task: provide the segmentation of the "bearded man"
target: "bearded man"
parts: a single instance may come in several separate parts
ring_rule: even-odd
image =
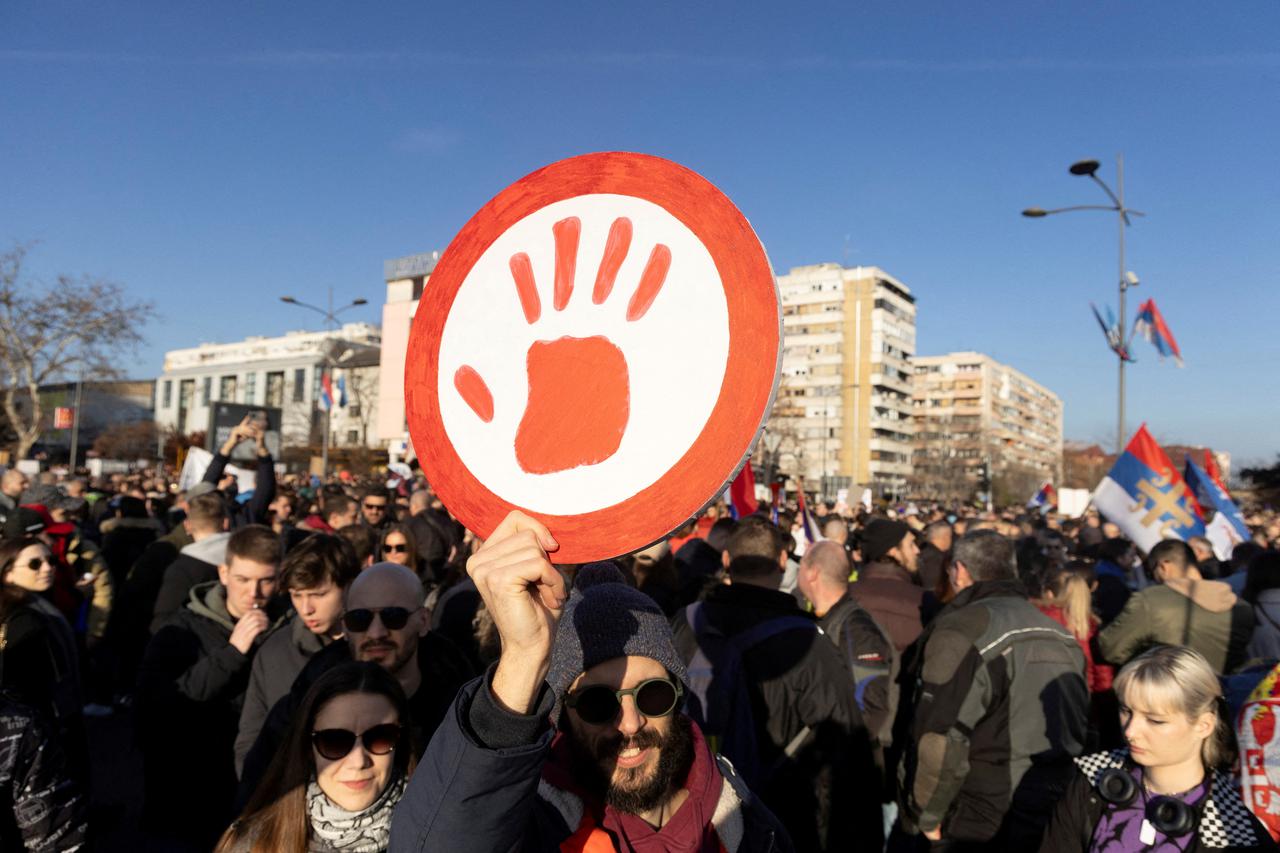
[[[467,564],[501,637],[502,656],[486,674],[463,688],[423,757],[396,812],[389,849],[395,853],[447,849],[459,851],[529,850],[632,851],[669,850],[738,853],[793,850],[785,830],[734,773],[731,765],[713,755],[696,724],[682,712],[686,673],[663,612],[651,598],[626,585],[614,566],[596,563],[580,570],[572,596],[546,554],[559,546],[538,521],[513,511]]]

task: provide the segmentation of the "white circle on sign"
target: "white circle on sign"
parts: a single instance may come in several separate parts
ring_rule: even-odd
[[[489,246],[461,283],[440,336],[438,392],[441,420],[450,442],[467,469],[490,491],[513,504],[549,515],[575,515],[619,504],[657,481],[696,441],[719,399],[729,352],[729,323],[724,287],[709,251],[692,231],[663,208],[640,198],[615,194],[588,194],[553,202],[515,223]],[[530,473],[517,457],[516,437],[530,399],[529,354],[536,343],[605,337],[625,358],[630,410],[616,451],[601,461],[546,473]],[[562,310],[555,309],[556,245],[552,227],[572,217],[581,223],[572,292]],[[613,290],[601,305],[593,301],[593,289],[614,222],[623,217],[631,224],[630,248],[617,270]],[[660,290],[642,316],[628,320],[628,307],[658,244],[669,249],[670,264]],[[492,417],[487,421],[461,396],[454,379],[464,367],[474,371],[492,396]],[[541,311],[531,323],[515,282],[511,258],[527,255]],[[592,416],[588,411],[564,411],[565,421]]]

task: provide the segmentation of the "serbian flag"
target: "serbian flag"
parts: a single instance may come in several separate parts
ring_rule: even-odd
[[[321,396],[319,402],[320,406],[323,410],[328,411],[333,407],[334,401],[334,391],[329,373],[326,372],[322,374],[321,385]]]
[[[735,519],[741,519],[753,514],[758,510],[758,502],[755,496],[755,486],[754,477],[750,460],[748,459],[730,486],[729,493]]]
[[[803,482],[801,482],[797,491],[798,498],[798,509],[805,537],[808,544],[813,544],[823,539],[814,520],[807,507]]]
[[[1192,460],[1187,458],[1183,477],[1192,493],[1203,507],[1211,507],[1219,514],[1225,516],[1226,520],[1239,536],[1241,541],[1250,541],[1252,534],[1247,525],[1239,508],[1230,498],[1224,489]]]
[[[1090,307],[1106,338],[1110,348],[1124,360],[1132,362],[1134,360],[1127,351],[1122,340],[1122,334],[1114,315],[1109,306],[1105,306],[1107,317],[1105,321],[1095,305],[1091,302]]]
[[[1111,470],[1094,491],[1093,503],[1102,515],[1119,527],[1128,538],[1145,552],[1161,541],[1170,538],[1185,540],[1196,535],[1204,535],[1205,530],[1199,505],[1168,457],[1149,433],[1144,424],[1139,428]]]
[[[1027,508],[1033,508],[1045,510],[1056,504],[1056,492],[1051,482],[1046,480],[1039,490],[1027,503]]]
[[[1141,335],[1156,348],[1162,358],[1172,356],[1178,366],[1182,367],[1183,363],[1177,343],[1155,304],[1154,299],[1149,299],[1140,306],[1133,330],[1134,335]]]
[[[771,495],[771,504],[770,519],[773,524],[777,525],[779,522],[779,508],[781,500],[782,483],[776,481],[769,484]]]
[[[1217,463],[1216,458],[1210,449],[1206,449],[1204,453],[1204,470],[1208,477],[1221,489],[1224,494],[1230,493],[1222,479],[1221,471]]]

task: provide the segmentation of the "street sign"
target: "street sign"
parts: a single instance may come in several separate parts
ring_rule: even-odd
[[[70,407],[55,407],[54,411],[53,428],[59,430],[72,428],[74,419],[74,409]]]
[[[417,308],[407,351],[405,401],[412,440],[431,485],[457,518],[483,537],[513,508],[542,519],[561,545],[556,562],[577,563],[629,553],[660,540],[724,490],[754,446],[776,391],[781,352],[781,321],[776,283],[761,243],[737,208],[706,179],[675,163],[647,155],[614,152],[577,156],[540,169],[506,188],[472,217],[440,258]]]

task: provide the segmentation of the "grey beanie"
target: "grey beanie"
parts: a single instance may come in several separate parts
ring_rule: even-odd
[[[581,673],[602,662],[622,656],[641,656],[650,658],[663,665],[672,676],[687,687],[685,663],[674,648],[671,627],[665,614],[653,599],[627,584],[622,574],[613,563],[590,563],[579,570],[572,591],[559,620],[547,680],[558,702],[562,701],[571,684]]]

